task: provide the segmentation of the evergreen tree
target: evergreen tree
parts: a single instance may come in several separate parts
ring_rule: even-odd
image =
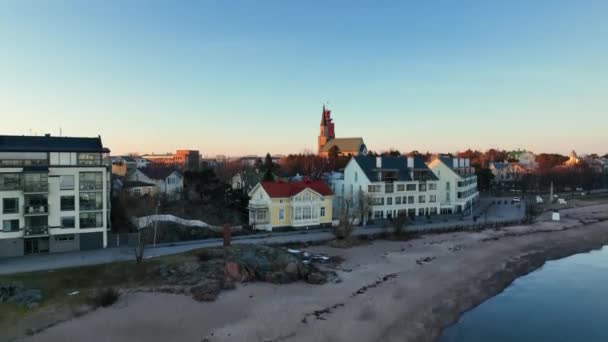
[[[275,164],[274,164],[271,156],[268,152],[267,154],[264,163],[264,174],[263,181],[274,181],[274,174],[273,172],[275,168]]]

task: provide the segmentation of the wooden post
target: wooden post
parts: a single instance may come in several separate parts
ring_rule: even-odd
[[[231,244],[231,228],[229,224],[224,224],[223,229],[223,246],[226,247],[230,246]]]

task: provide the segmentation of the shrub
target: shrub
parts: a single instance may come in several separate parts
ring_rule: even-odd
[[[120,292],[113,288],[105,288],[107,289],[98,290],[95,294],[93,298],[93,305],[96,307],[108,307],[116,303],[120,296]]]

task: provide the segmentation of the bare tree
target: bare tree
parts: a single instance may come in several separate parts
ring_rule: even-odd
[[[362,191],[359,191],[355,199],[351,197],[341,197],[337,200],[339,201],[338,214],[339,222],[338,226],[334,228],[334,234],[337,239],[348,239],[352,234],[353,228],[356,222],[362,223],[366,222],[368,212],[370,205],[370,197]]]
[[[399,212],[397,216],[392,218],[390,221],[391,225],[393,228],[394,233],[396,236],[400,236],[404,233],[404,229],[409,223],[409,218],[406,214],[405,212]]]

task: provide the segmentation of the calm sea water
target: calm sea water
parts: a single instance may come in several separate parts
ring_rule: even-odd
[[[555,341],[608,342],[608,247],[599,250],[576,255],[547,263],[540,269],[524,277],[518,279],[502,293],[490,299],[474,309],[464,314],[456,324],[446,329],[439,339],[440,342],[491,342],[516,341],[520,342]]]

